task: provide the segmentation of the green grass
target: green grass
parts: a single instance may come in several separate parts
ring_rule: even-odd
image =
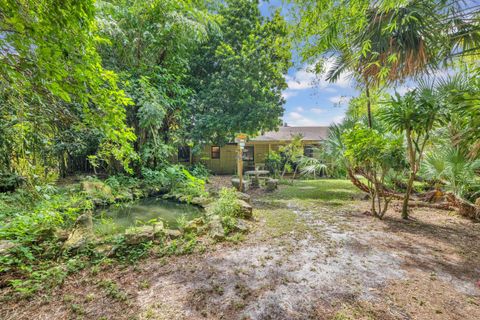
[[[334,224],[338,221],[334,213],[337,207],[348,205],[363,195],[349,180],[329,179],[322,179],[320,180],[296,180],[291,184],[281,185],[277,191],[263,196],[263,205],[255,210],[255,216],[260,219],[265,221],[266,230],[269,237],[280,237],[293,232],[299,235],[304,235],[308,234],[321,237],[323,232],[317,228],[311,228],[310,223],[296,214],[294,209],[307,210],[316,217],[314,218]]]
[[[293,185],[284,185],[280,187],[278,191],[270,195],[269,198],[273,200],[291,200],[310,201],[308,200],[320,201],[328,205],[342,205],[360,197],[361,197],[361,193],[349,180],[331,179],[320,179],[318,180],[298,180],[293,183]]]

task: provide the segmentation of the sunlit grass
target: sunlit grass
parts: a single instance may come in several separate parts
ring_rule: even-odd
[[[279,190],[269,195],[269,198],[273,200],[281,200],[320,201],[326,204],[333,205],[341,205],[361,197],[361,193],[349,180],[331,179],[321,179],[317,180],[297,180],[291,185],[284,185],[280,186]]]

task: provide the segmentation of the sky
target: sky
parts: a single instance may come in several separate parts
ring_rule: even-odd
[[[348,104],[349,99],[358,95],[358,91],[354,87],[353,83],[346,77],[342,77],[335,83],[330,83],[321,78],[317,78],[313,73],[307,71],[309,66],[295,60],[295,65],[289,70],[286,76],[286,81],[289,88],[282,93],[286,101],[283,119],[289,126],[327,126],[333,123],[338,123],[342,121]],[[269,2],[260,2],[260,10],[263,16],[269,16],[272,11],[279,7],[282,7],[282,11],[285,15],[288,9],[280,0],[272,0]],[[296,56],[295,51],[292,55]]]
[[[286,101],[283,121],[290,126],[328,126],[333,123],[339,123],[343,120],[350,99],[359,95],[361,93],[356,89],[352,80],[347,76],[342,76],[335,83],[331,83],[307,70],[311,67],[294,60],[294,66],[290,69],[285,77],[289,88],[283,91],[283,96]],[[278,8],[282,8],[282,14],[287,18],[289,7],[280,0],[261,1],[259,7],[262,15],[269,16]],[[411,90],[415,87],[415,83],[409,79],[403,84],[387,90],[388,93],[392,94],[396,92],[402,95]],[[451,69],[446,70],[439,70],[431,75],[432,79],[445,77],[454,73]],[[329,70],[329,63],[334,62],[330,60],[325,63],[325,70]],[[291,53],[294,57],[298,56],[295,51]],[[478,2],[478,0],[473,1],[466,1],[469,3]]]

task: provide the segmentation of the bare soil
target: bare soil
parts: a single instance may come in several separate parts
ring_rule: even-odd
[[[221,243],[208,247],[207,251],[183,256],[144,259],[134,266],[109,265],[100,270],[85,270],[68,278],[66,282],[52,292],[41,294],[30,300],[10,300],[0,305],[0,319],[251,319],[299,319],[480,319],[480,224],[475,224],[450,212],[421,208],[413,210],[411,221],[401,220],[396,203],[382,221],[365,214],[369,203],[356,199],[334,207],[315,200],[303,201],[292,199],[275,200],[275,196],[254,195],[255,221],[244,241]],[[217,185],[229,184],[216,179]]]

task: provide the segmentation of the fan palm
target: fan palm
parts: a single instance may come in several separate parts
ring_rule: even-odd
[[[300,170],[301,175],[307,175],[312,176],[315,178],[318,176],[325,176],[327,173],[327,165],[322,162],[321,160],[315,158],[305,157],[301,157],[297,164]]]
[[[459,148],[450,146],[445,146],[440,150],[436,150],[428,154],[423,161],[423,165],[421,175],[428,179],[440,182],[446,185],[448,191],[452,192],[457,196],[461,198],[466,198],[472,200],[474,196],[478,195],[480,191],[480,179],[476,173],[480,168],[480,159],[474,160],[470,160]]]

